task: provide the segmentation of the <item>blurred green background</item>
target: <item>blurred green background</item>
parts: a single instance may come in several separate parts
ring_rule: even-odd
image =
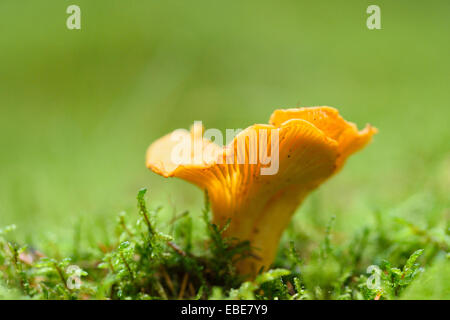
[[[371,221],[373,210],[398,210],[419,224],[424,215],[434,214],[436,223],[448,220],[450,179],[450,88],[450,39],[449,1],[249,1],[86,1],[32,1],[2,0],[0,4],[0,146],[0,225],[17,224],[16,237],[34,243],[52,236],[59,242],[72,241],[74,227],[81,223],[84,234],[95,239],[103,237],[101,230],[123,210],[133,213],[138,188],[148,187],[150,206],[164,205],[163,217],[187,209],[198,215],[203,192],[184,182],[160,177],[147,170],[144,164],[145,150],[152,141],[177,128],[187,128],[196,120],[202,120],[207,128],[244,128],[254,123],[266,123],[274,108],[326,105],[337,107],[344,117],[362,127],[369,122],[380,130],[369,148],[351,158],[342,172],[309,198],[294,220],[300,225],[309,220],[325,224],[331,215],[337,214],[336,229],[343,236]],[[71,3],[81,6],[82,30],[68,30],[66,9]],[[368,30],[366,9],[369,4],[380,5],[382,30]]]

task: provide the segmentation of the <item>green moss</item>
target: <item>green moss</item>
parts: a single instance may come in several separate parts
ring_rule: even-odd
[[[193,251],[191,216],[185,212],[177,218],[177,224],[170,235],[160,232],[157,226],[157,213],[159,209],[149,210],[145,200],[146,189],[141,189],[137,197],[139,217],[135,219],[122,212],[117,219],[116,233],[109,243],[85,248],[73,248],[74,256],[64,258],[46,256],[46,247],[36,249],[7,240],[16,227],[12,226],[0,230],[0,298],[37,299],[276,299],[349,299],[448,298],[450,282],[448,278],[448,236],[441,239],[429,236],[427,230],[420,230],[411,223],[378,215],[379,223],[356,232],[352,240],[341,244],[334,244],[332,227],[336,218],[332,217],[324,232],[322,241],[310,252],[304,252],[296,247],[296,241],[282,242],[281,247],[288,247],[280,251],[273,269],[261,274],[253,281],[246,281],[236,273],[233,265],[236,260],[244,258],[251,253],[248,243],[221,237],[227,226],[220,228],[210,222],[209,199],[205,196],[205,205],[202,211],[207,237],[201,240],[203,247]],[[404,233],[415,230],[415,234],[404,239]]]

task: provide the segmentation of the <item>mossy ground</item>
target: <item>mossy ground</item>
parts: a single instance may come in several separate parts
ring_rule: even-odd
[[[96,243],[86,247],[72,247],[72,255],[65,257],[53,256],[47,252],[55,252],[54,243],[40,248],[29,247],[25,244],[9,241],[7,236],[16,229],[13,225],[0,230],[0,299],[289,299],[293,300],[304,299],[396,299],[403,298],[424,299],[431,298],[450,299],[450,256],[448,252],[449,227],[444,230],[424,230],[409,222],[393,216],[387,218],[377,213],[377,223],[372,228],[366,227],[355,233],[349,242],[336,245],[333,240],[333,225],[335,217],[330,220],[324,231],[322,240],[312,249],[307,249],[308,245],[305,241],[286,240],[282,242],[279,254],[272,270],[260,273],[254,280],[249,281],[236,273],[232,263],[253,253],[248,244],[220,236],[223,230],[209,222],[209,203],[206,197],[203,213],[203,221],[207,236],[198,243],[192,243],[192,218],[187,211],[172,219],[170,235],[158,231],[157,214],[158,208],[149,210],[145,200],[146,188],[138,192],[138,214],[119,214],[115,231],[107,243]],[[289,229],[285,238],[297,239]]]

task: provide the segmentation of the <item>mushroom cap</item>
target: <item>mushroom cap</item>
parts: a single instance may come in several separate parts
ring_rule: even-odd
[[[281,124],[291,119],[303,119],[311,123],[323,132],[328,137],[334,140],[338,143],[338,148],[339,156],[337,161],[340,167],[344,164],[346,159],[352,154],[361,149],[371,140],[372,136],[379,131],[368,123],[363,130],[359,131],[354,123],[347,121],[340,116],[337,109],[325,106],[323,107],[296,108],[288,109],[279,109],[274,111],[271,116],[269,122],[276,126]]]
[[[273,112],[268,125],[256,124],[242,131],[227,146],[221,147],[210,141],[202,138],[203,129],[194,126],[190,131],[178,130],[155,141],[147,151],[146,163],[148,168],[165,177],[179,177],[207,190],[210,198],[214,224],[223,225],[231,218],[230,224],[224,235],[243,240],[248,240],[254,248],[257,259],[249,258],[239,262],[238,268],[241,273],[256,274],[261,267],[267,268],[273,261],[281,235],[288,224],[292,215],[305,197],[327,179],[340,170],[348,157],[365,146],[377,130],[369,125],[359,132],[355,124],[345,121],[333,107],[312,107],[310,108],[280,109]],[[278,169],[276,174],[261,174],[275,161],[274,154],[278,154]],[[183,163],[173,162],[177,149],[187,151],[185,158],[190,160]],[[259,160],[255,162],[250,161],[251,157],[256,152]],[[194,159],[195,150],[202,155],[201,159]],[[267,164],[268,156],[272,162]]]

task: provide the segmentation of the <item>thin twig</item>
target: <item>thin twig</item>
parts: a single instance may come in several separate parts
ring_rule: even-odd
[[[184,257],[187,256],[186,252],[185,252],[177,245],[173,242],[172,241],[168,241],[167,243],[173,250],[179,254]]]
[[[120,251],[120,256],[122,260],[129,272],[132,280],[134,281],[134,275],[131,269],[131,268],[123,255],[122,251],[121,253]]]
[[[166,283],[173,295],[174,296],[176,296],[176,291],[174,287],[173,283],[170,277],[164,267],[161,267],[161,272],[164,278]]]
[[[189,274],[187,273],[186,272],[183,278],[180,290],[178,297],[179,300],[183,298],[184,294],[187,284],[189,278]]]

